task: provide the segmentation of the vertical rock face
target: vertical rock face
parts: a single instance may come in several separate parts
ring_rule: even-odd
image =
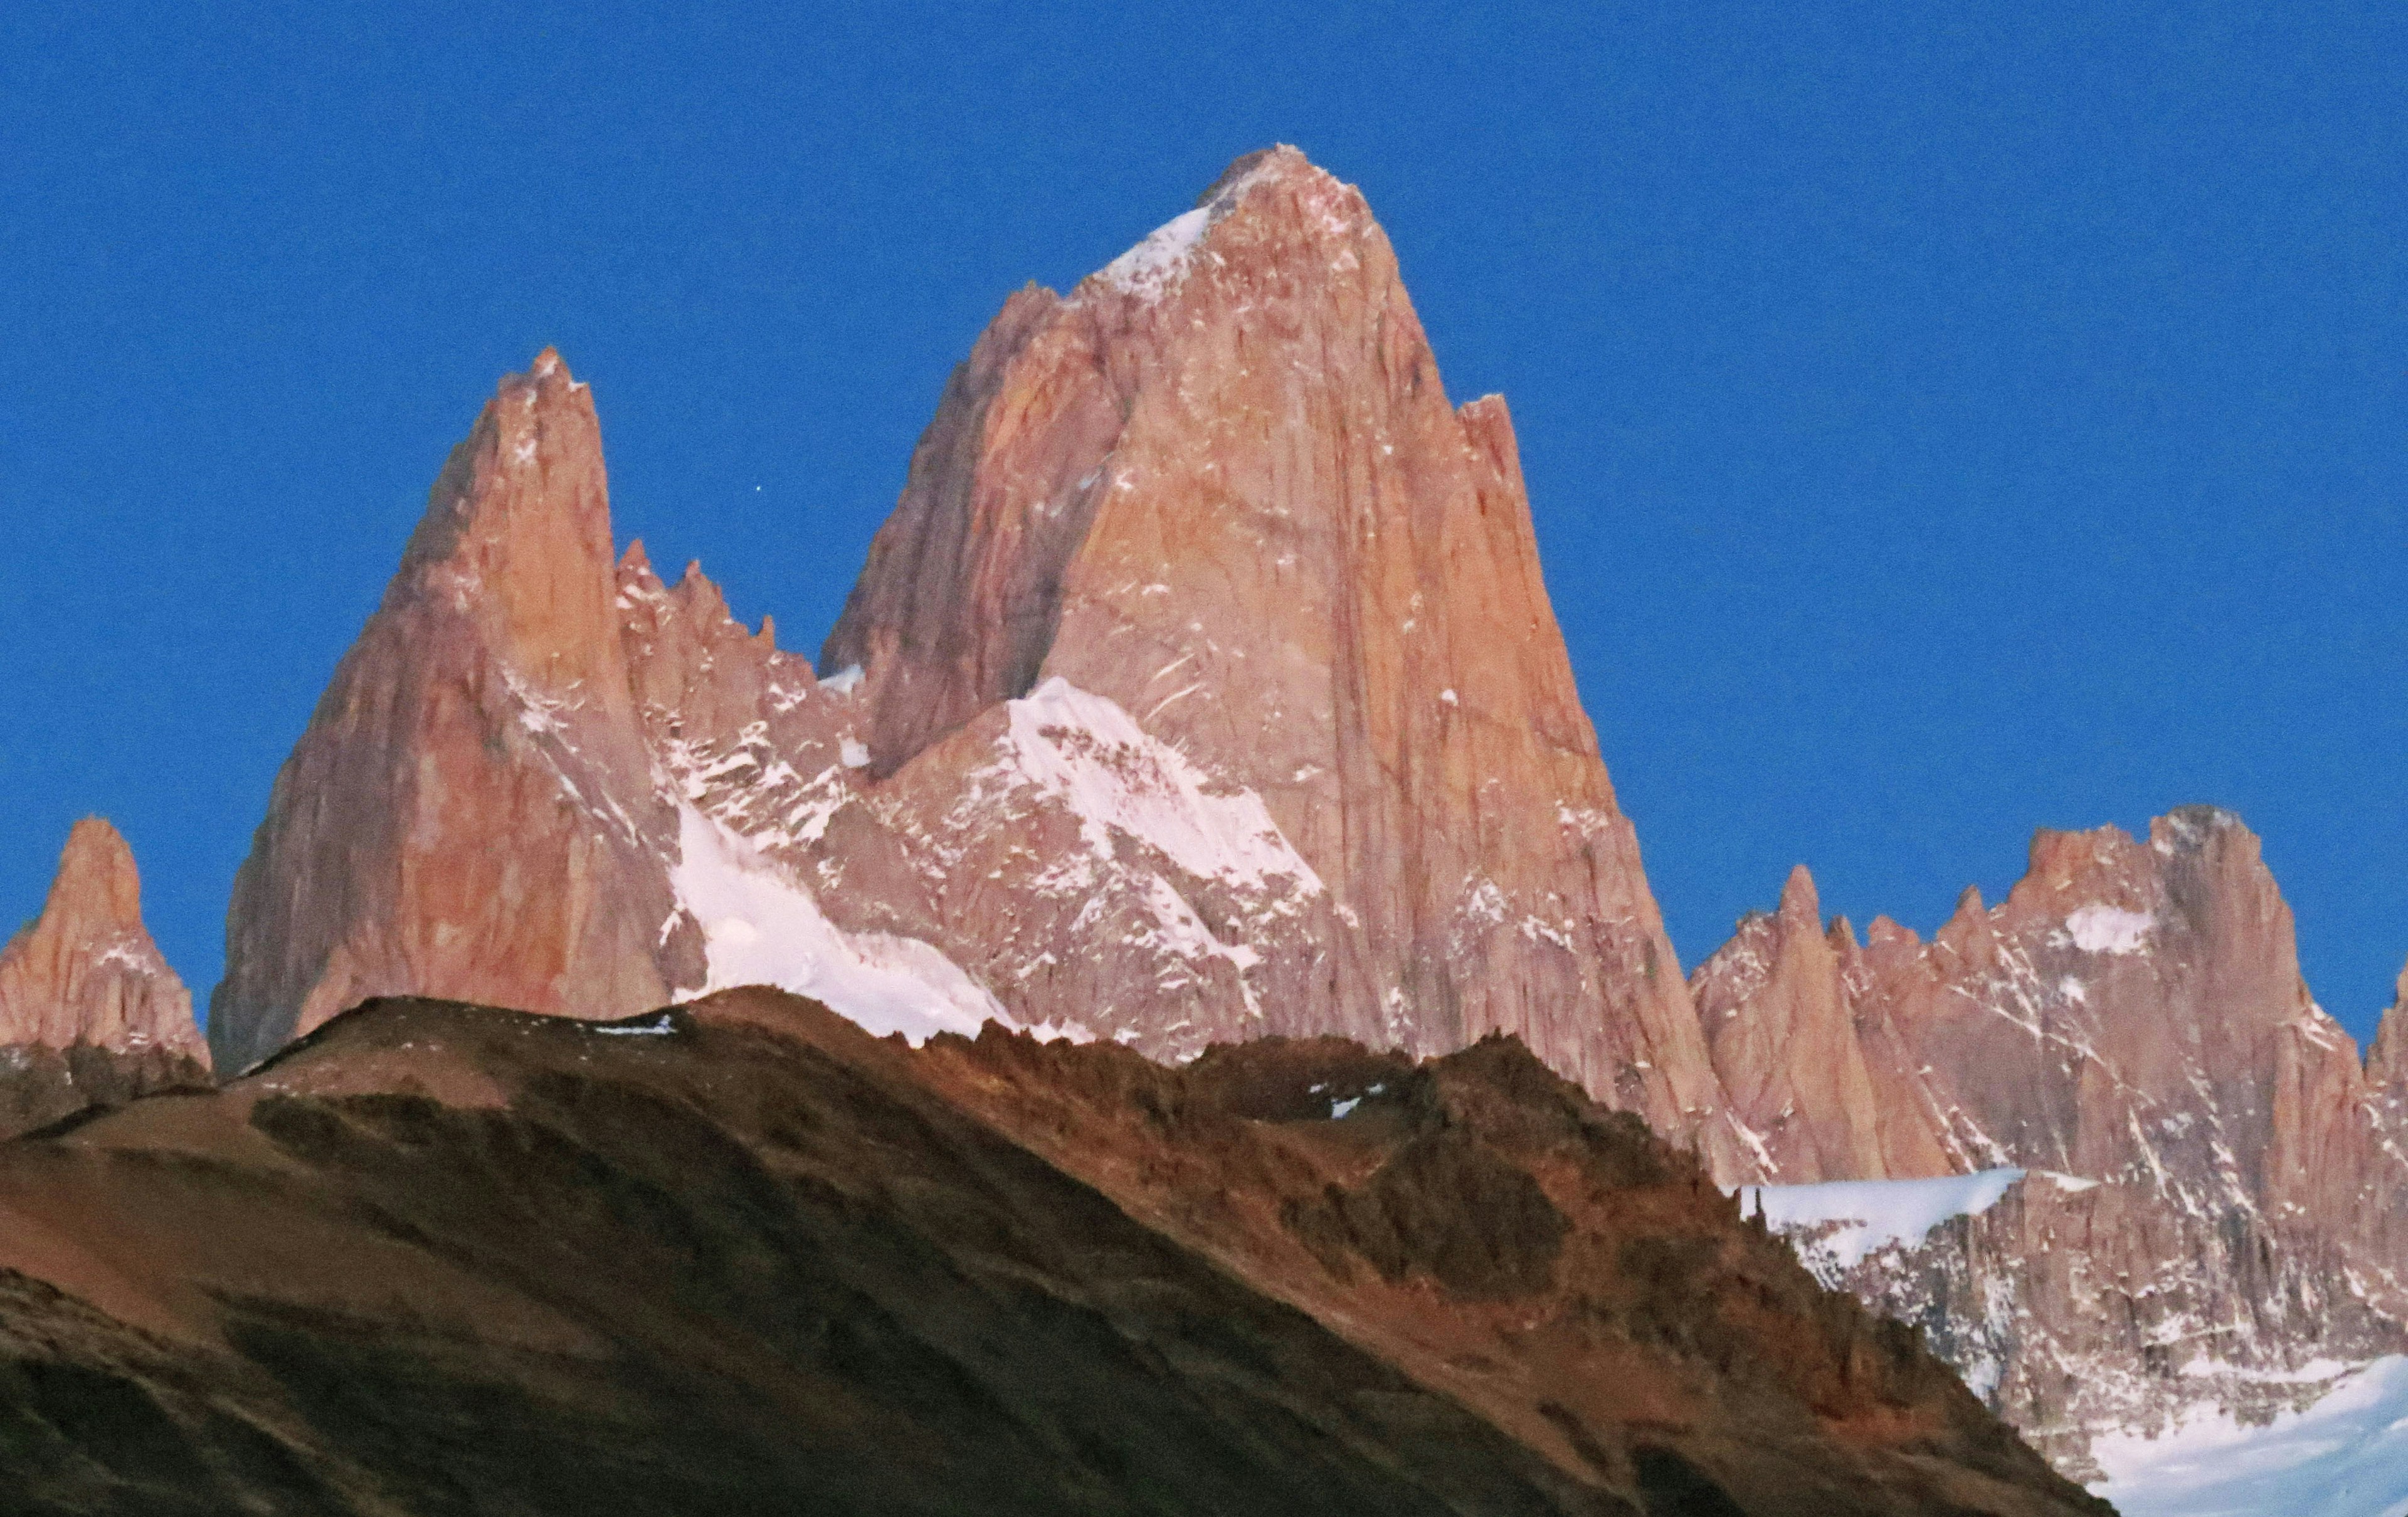
[[[1384,236],[1357,193],[1283,148],[1240,161],[1200,203],[1064,297],[1035,289],[1014,295],[953,380],[817,674],[736,622],[698,570],[666,586],[638,550],[614,565],[592,401],[550,352],[499,393],[445,470],[400,571],[286,766],[237,885],[212,1029],[223,1066],[240,1067],[364,996],[397,992],[609,1016],[705,985],[768,979],[900,1031],[1001,1016],[1119,1039],[1163,1057],[1268,1032],[1333,1033],[1431,1052],[1508,1030],[1598,1095],[1702,1146],[1721,1170],[1753,1174],[1576,691],[1540,574],[1511,425],[1500,400],[1450,405]]]
[[[2092,1427],[2153,1427],[2201,1399],[2248,1411],[2254,1386],[2291,1384],[2302,1367],[2396,1346],[2408,1307],[2408,1159],[2386,1129],[2391,1026],[2363,1072],[2351,1039],[2310,997],[2298,968],[2291,917],[2250,833],[2230,812],[2189,807],[2155,821],[2145,842],[2114,828],[2036,836],[2028,874],[1994,909],[1971,893],[1930,942],[1880,922],[1856,967],[1795,946],[1813,930],[1811,915],[1753,920],[1698,975],[1718,1067],[1746,1119],[1767,1125],[1780,1179],[1880,1178],[1860,1147],[1850,1170],[1834,1167],[1829,1134],[1854,1134],[1861,1086],[1798,1079],[1799,1062],[1767,1058],[1767,1041],[1854,1068],[1836,1024],[1849,1023],[1869,1084],[1901,1094],[1881,1104],[1926,1118],[1928,1140],[1912,1160],[1883,1152],[1889,1175],[2010,1166],[2065,1178],[1971,1229],[1980,1259],[1915,1254],[1850,1281],[1911,1318],[1929,1318],[1932,1300],[1971,1291],[1997,1320],[1979,1329],[1959,1320],[1947,1332],[1991,1345],[1993,1400],[2028,1430],[2075,1451]],[[2053,1252],[2079,1261],[2072,1271],[2042,1262]],[[1767,1085],[1767,1066],[1788,1071],[1789,1084]]]
[[[914,458],[909,484],[823,654],[822,667],[861,667],[873,768],[899,776],[970,733],[997,705],[1040,700],[1024,724],[1104,749],[1068,710],[1096,700],[1191,766],[1202,788],[1253,796],[1305,871],[1283,874],[1316,949],[1293,975],[1189,878],[1157,873],[1234,970],[1197,1014],[1227,1021],[1230,1001],[1275,1004],[1312,1027],[1429,1052],[1510,1030],[1592,1090],[1741,1164],[1670,947],[1575,689],[1541,580],[1510,422],[1500,399],[1450,405],[1388,245],[1360,196],[1285,148],[1240,160],[1200,203],[1063,298],[1034,289],[1013,296],[957,374]],[[1160,1020],[1129,1026],[1140,1047],[1176,1052]]]
[[[1828,1180],[1904,1178],[1953,1173],[1956,1166],[1911,1080],[1901,1080],[1896,1034],[1869,988],[1863,952],[1843,919],[1825,931],[1813,880],[1800,865],[1785,884],[1777,912],[1743,918],[1733,939],[1698,967],[1690,981],[1718,1074],[1738,1122],[1762,1137],[1765,1172],[1787,1184]]]
[[[93,1104],[112,1104],[153,1089],[209,1082],[208,1060],[185,987],[160,953],[142,923],[138,877],[129,847],[108,821],[89,817],[73,827],[42,911],[0,950],[0,1137],[36,1127]]]
[[[2368,1082],[2376,1091],[2390,1096],[2408,1096],[2408,967],[2403,969],[2396,984],[2394,1004],[2385,1012],[2367,1054],[2365,1072]]]
[[[227,972],[213,999],[209,1032],[221,1068],[238,1071],[360,999],[409,992],[588,1015],[631,1014],[701,979],[698,943],[677,917],[660,859],[676,846],[676,814],[655,793],[621,640],[600,437],[590,394],[549,350],[528,373],[507,379],[447,464],[382,603],[342,664],[276,783],[267,814],[236,880],[229,919]]]

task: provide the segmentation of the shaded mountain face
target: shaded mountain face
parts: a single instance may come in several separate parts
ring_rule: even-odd
[[[696,569],[670,588],[638,551],[614,566],[593,401],[552,353],[505,383],[444,471],[400,571],[286,766],[237,885],[211,1028],[223,1066],[243,1068],[364,995],[408,993],[613,1016],[711,985],[769,980],[899,1026],[898,1001],[929,1003],[928,1025],[1072,1026],[1173,1058],[1243,1037],[1334,1033],[1426,1053],[1511,1030],[1555,1068],[1741,1173],[1750,1170],[1578,694],[1541,578],[1510,421],[1499,399],[1450,405],[1384,236],[1357,193],[1283,148],[1240,161],[1201,203],[1070,293],[1015,294],[953,379],[818,670],[736,623]],[[809,918],[812,951],[778,958],[768,918]]]
[[[1861,946],[1842,922],[1825,934],[1800,871],[1775,917],[1752,919],[1693,979],[1721,1076],[1743,1120],[1764,1130],[1782,1181],[1943,1174],[2008,1165],[2060,1178],[2025,1181],[2013,1204],[1847,1279],[1905,1319],[1924,1322],[2025,1430],[2074,1462],[2093,1429],[2155,1430],[2200,1402],[2258,1413],[2327,1382],[2340,1366],[2408,1346],[2408,1173],[2388,1084],[2395,1012],[2364,1070],[2350,1038],[2311,1000],[2299,973],[2290,916],[2248,830],[2229,812],[2191,807],[2155,821],[2144,841],[2114,828],[2037,836],[2028,874],[1996,909],[1971,894],[1928,944],[1883,919]]]
[[[39,1127],[93,1106],[118,1104],[150,1091],[210,1083],[208,1054],[194,1019],[189,994],[149,936],[140,913],[139,878],[128,844],[105,819],[86,818],[72,828],[42,912],[0,948],[0,1138]]]
[[[1043,1045],[997,1031],[911,1051],[789,996],[750,990],[615,1024],[395,1000],[344,1016],[222,1091],[151,1100],[0,1153],[0,1425],[15,1510],[32,1512],[886,1512],[2072,1513],[2105,1510],[2051,1473],[1905,1334],[1818,1287],[1684,1157],[1497,1040],[1430,1065],[1333,1041],[1261,1044],[1170,1071],[1113,1047]]]

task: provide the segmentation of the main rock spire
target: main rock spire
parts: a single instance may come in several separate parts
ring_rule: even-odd
[[[1356,191],[1283,147],[1241,159],[1189,210],[1062,297],[1036,289],[1014,294],[953,379],[821,664],[865,668],[873,766],[892,773],[982,711],[1055,680],[1111,703],[1223,786],[1251,791],[1328,893],[1331,927],[1319,972],[1276,993],[1322,1028],[1435,1052],[1506,1029],[1591,1089],[1741,1163],[1678,968],[1579,697],[1541,579],[1512,423],[1499,398],[1451,406],[1387,239]]]

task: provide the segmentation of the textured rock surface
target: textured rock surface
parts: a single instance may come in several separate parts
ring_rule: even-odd
[[[1902,1178],[1953,1173],[1956,1167],[1911,1081],[1902,1080],[1899,1041],[1878,1000],[1869,995],[1864,954],[1843,918],[1825,930],[1812,878],[1801,865],[1785,884],[1777,912],[1743,918],[1732,940],[1693,972],[1690,982],[1733,1115],[1761,1138],[1764,1169],[1783,1183],[1809,1183],[1826,1180]]]
[[[152,1090],[208,1083],[210,1067],[186,988],[162,956],[141,920],[139,877],[127,843],[107,821],[89,817],[73,826],[41,913],[0,949],[0,1138],[29,1130],[94,1105],[113,1105]]]
[[[401,570],[287,765],[237,887],[211,1030],[225,1067],[242,1067],[361,997],[396,992],[612,1015],[743,973],[846,1002],[826,965],[874,978],[905,962],[964,1008],[984,996],[1023,1024],[1078,1028],[1169,1057],[1260,1033],[1337,1033],[1427,1052],[1512,1030],[1569,1077],[1704,1150],[1723,1171],[1751,1172],[1576,690],[1540,575],[1510,422],[1498,399],[1450,406],[1387,244],[1359,195],[1284,149],[1241,160],[1202,203],[1064,297],[1033,289],[1013,296],[951,385],[817,674],[736,622],[697,569],[668,587],[637,549],[614,567],[593,404],[552,353],[504,386],[445,470]],[[769,964],[761,926],[689,910],[678,875],[689,815],[777,910],[835,935],[815,963]]]
[[[1842,925],[1821,955],[1800,946],[1816,925],[1801,912],[1751,922],[1697,976],[1721,1072],[1747,1120],[1766,1124],[1781,1179],[1876,1178],[1870,1163],[1842,1177],[1820,1149],[1786,1137],[1858,1132],[1860,1086],[1793,1081],[1768,1094],[1765,1068],[1796,1070],[1765,1052],[1804,1020],[1819,1030],[1818,1057],[1830,1058],[1843,1025],[1897,1128],[1920,1122],[1919,1158],[1884,1151],[1890,1175],[2012,1166],[2066,1176],[1899,1259],[1852,1271],[1848,1283],[1934,1329],[2026,1431],[2075,1460],[2089,1430],[2112,1425],[2148,1430],[2200,1401],[2247,1412],[2400,1343],[2408,1308],[2408,1169],[2383,1093],[2387,1043],[2362,1072],[2351,1039],[2312,1001],[2299,973],[2291,918],[2248,830],[2229,812],[2191,807],[2155,821],[2145,842],[2115,829],[2037,835],[2028,874],[1996,909],[1969,896],[1928,944],[1882,920],[1860,951]]]
[[[2385,1013],[2367,1052],[2365,1074],[2370,1087],[2388,1098],[2408,1097],[2408,968],[2403,968],[2396,986],[2394,1003]]]
[[[1426,1052],[1508,1029],[1587,1087],[1740,1163],[1627,820],[1618,810],[1541,582],[1511,423],[1499,398],[1450,406],[1387,242],[1358,193],[1282,148],[1239,161],[1199,204],[1063,298],[1035,288],[1013,296],[953,380],[821,664],[863,668],[873,768],[960,767],[955,734],[1054,680],[1109,703],[1217,787],[1254,797],[1310,874],[1287,874],[1295,912],[1275,914],[1268,948],[1242,906],[1167,871],[1163,933],[1209,932],[1232,971],[1192,974],[1131,1030],[1141,1048],[1180,1052],[1172,1027],[1242,1028],[1271,1006],[1303,1025]],[[1318,954],[1278,952],[1280,931],[1302,917]],[[1053,987],[1035,977],[1012,993],[1042,1003]]]
[[[274,787],[267,813],[236,880],[229,916],[226,975],[212,997],[209,1034],[221,1068],[235,1073],[365,997],[395,993],[462,995],[548,1012],[620,1015],[657,1004],[701,977],[700,943],[679,922],[659,858],[677,839],[675,811],[656,795],[621,639],[601,441],[590,394],[548,350],[527,374],[508,379],[445,465],[383,601],[339,667]]]

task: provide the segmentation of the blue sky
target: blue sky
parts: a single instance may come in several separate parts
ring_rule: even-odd
[[[0,9],[0,651],[13,719],[0,725],[0,916],[31,914],[72,818],[104,811],[134,840],[157,936],[197,988],[217,977],[224,894],[281,759],[393,567],[437,467],[498,376],[554,342],[600,399],[620,527],[666,565],[698,555],[747,617],[774,611],[788,645],[814,650],[895,494],[945,376],[1008,291],[1031,278],[1062,288],[1189,204],[1231,156],[1283,139],[1364,189],[1393,237],[1453,394],[1510,396],[1551,583],[1584,694],[1684,963],[1807,861],[1829,909],[1931,928],[1968,881],[2002,893],[2035,826],[2127,825],[2194,799],[2235,807],[2256,826],[2299,918],[2311,986],[2362,1038],[2408,950],[2408,12],[2395,6],[1268,7],[368,7],[332,4]]]

